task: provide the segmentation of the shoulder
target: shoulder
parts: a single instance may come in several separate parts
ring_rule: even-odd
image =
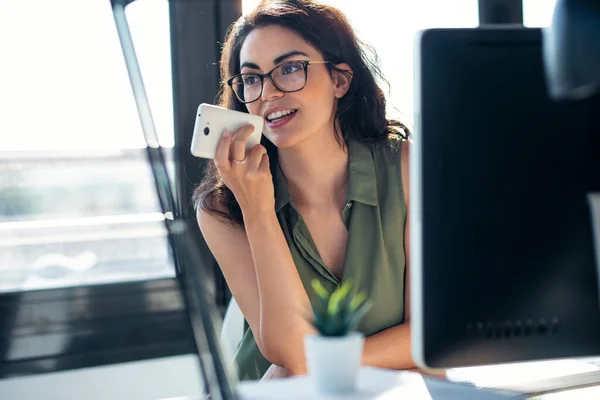
[[[203,204],[199,206],[196,211],[196,217],[198,225],[204,236],[211,236],[215,233],[230,233],[234,231],[244,231],[243,227],[234,220],[228,207],[221,201],[213,197],[209,199]]]
[[[386,161],[395,166],[401,165],[403,169],[408,169],[411,144],[410,139],[404,139],[394,136],[392,136],[383,141],[373,145],[370,145],[371,150],[376,158],[382,158]]]
[[[405,203],[408,207],[409,201],[409,192],[410,186],[409,182],[410,178],[410,161],[411,143],[409,139],[400,138],[395,136],[393,136],[373,147],[373,154],[375,159],[381,159],[380,163],[395,171],[395,179],[399,179],[401,182],[401,188]]]
[[[409,139],[405,139],[397,135],[390,135],[383,140],[377,142],[373,144],[367,144],[373,153],[380,157],[384,157],[391,160],[393,158],[398,163],[402,157],[408,157],[408,152],[410,145]]]

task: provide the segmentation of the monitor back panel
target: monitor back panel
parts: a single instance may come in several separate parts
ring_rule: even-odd
[[[600,100],[596,98],[574,103],[557,103],[549,99],[545,86],[540,29],[444,29],[425,31],[418,40],[416,96],[417,126],[411,175],[417,204],[412,208],[414,268],[418,270],[413,281],[415,347],[413,352],[426,366],[439,368],[592,355],[600,355],[600,321],[597,273],[588,193],[600,193]]]

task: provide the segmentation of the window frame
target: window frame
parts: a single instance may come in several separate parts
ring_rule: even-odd
[[[205,276],[210,279],[209,297],[214,300],[223,316],[231,298],[231,294],[219,266],[208,248],[196,223],[196,213],[190,199],[193,191],[202,179],[206,160],[195,157],[189,152],[197,108],[202,102],[212,104],[216,102],[219,89],[219,64],[221,49],[228,27],[242,15],[242,0],[195,0],[193,1],[170,1],[173,98],[175,126],[174,154],[176,161],[176,187],[178,204],[184,218],[192,222],[194,237],[199,244],[205,261],[203,265]],[[200,42],[196,38],[204,38]]]

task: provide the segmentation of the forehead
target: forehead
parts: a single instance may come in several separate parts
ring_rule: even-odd
[[[278,26],[268,26],[255,29],[247,36],[240,50],[240,64],[247,62],[257,64],[261,69],[266,70],[274,65],[274,60],[281,55],[293,51],[301,51],[311,57],[317,57],[319,52],[294,31]]]

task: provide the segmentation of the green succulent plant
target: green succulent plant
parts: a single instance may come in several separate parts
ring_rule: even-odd
[[[352,284],[350,281],[345,281],[332,292],[328,292],[319,280],[315,279],[311,282],[313,289],[318,296],[317,301],[312,305],[313,313],[313,318],[311,322],[321,336],[335,337],[344,336],[353,331],[372,306],[372,301],[368,299],[366,293],[362,292],[355,295],[351,294]]]

